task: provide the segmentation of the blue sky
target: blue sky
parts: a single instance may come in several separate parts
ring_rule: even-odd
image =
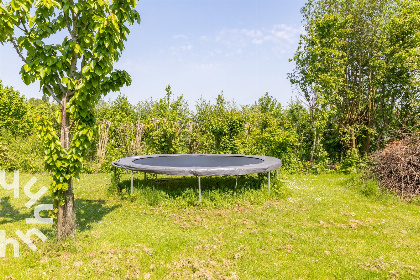
[[[222,91],[227,100],[233,100],[238,104],[252,104],[266,92],[273,96],[284,105],[295,95],[287,78],[287,73],[293,70],[293,64],[287,60],[293,56],[298,44],[299,36],[302,32],[300,9],[304,4],[304,0],[144,0],[139,2],[137,7],[142,19],[141,24],[130,27],[131,33],[126,44],[126,48],[115,68],[127,70],[133,81],[130,87],[125,87],[120,90],[134,105],[140,100],[165,97],[165,88],[169,83],[175,96],[183,95],[192,108],[200,97],[213,102]],[[22,82],[18,73],[22,63],[11,45],[0,46],[0,77],[4,85],[13,87],[29,98],[42,96],[37,83],[27,86]],[[107,94],[104,100],[115,99],[119,92]]]

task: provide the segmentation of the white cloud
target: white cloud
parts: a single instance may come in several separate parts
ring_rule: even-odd
[[[245,53],[245,48],[252,46],[257,46],[260,48],[268,48],[277,55],[281,55],[292,50],[298,42],[299,36],[303,31],[303,29],[294,25],[280,24],[276,24],[269,28],[251,29],[223,29],[214,37],[213,42],[217,45],[223,45],[223,48],[226,49],[225,55],[228,56],[236,54]],[[202,36],[201,38],[202,42],[207,42],[211,40],[208,36]]]
[[[173,44],[170,48],[170,49],[174,55],[184,55],[186,51],[187,52],[191,51],[193,49],[193,45],[190,41],[188,36],[183,34],[179,34],[171,37],[174,39]]]
[[[188,36],[181,34],[173,36],[174,39],[188,39]]]
[[[193,46],[192,44],[184,44],[186,45],[182,45],[171,47],[171,50],[175,53],[181,51],[187,51],[192,50]]]
[[[182,46],[181,45],[181,49],[185,51],[190,50],[192,49],[192,45],[190,44]]]
[[[290,43],[295,42],[298,38],[302,30],[293,26],[288,25],[284,24],[278,24],[268,29],[264,28],[260,29],[245,29],[241,30],[242,34],[251,39],[251,42],[255,44],[262,44],[267,42],[278,43]]]

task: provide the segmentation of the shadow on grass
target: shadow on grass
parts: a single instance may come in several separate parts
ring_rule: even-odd
[[[106,201],[102,199],[94,200],[96,199],[89,199],[75,198],[74,207],[76,214],[76,220],[77,226],[80,231],[86,230],[90,228],[91,224],[96,223],[102,220],[104,216],[116,209],[122,206],[120,205],[111,205],[113,206],[106,205]],[[48,196],[43,196],[39,201],[40,204],[49,204],[53,203],[52,198]]]
[[[12,222],[20,221],[25,219],[29,217],[28,216],[27,213],[23,214],[10,203],[10,196],[8,196],[0,199],[0,218],[3,218],[0,222],[0,224],[4,224]]]
[[[88,230],[91,226],[91,224],[96,223],[102,220],[104,216],[108,214],[116,209],[121,207],[121,205],[115,205],[109,206],[105,205],[106,201],[104,200],[79,199],[78,199],[75,199],[75,203],[76,217],[78,228],[81,231]]]
[[[156,178],[157,176],[149,173],[147,180],[136,178],[134,178],[133,185],[136,193],[141,192],[151,199],[151,204],[156,204],[152,201],[159,200],[157,196],[165,197],[170,199],[185,198],[185,197],[198,196],[198,177],[172,177],[168,176]],[[201,177],[201,189],[203,194],[217,193],[219,195],[226,195],[228,196],[235,193],[244,193],[251,190],[260,190],[266,182],[267,178],[266,174],[259,174],[257,175],[231,176],[225,176]],[[121,180],[118,185],[118,192],[129,195],[131,187],[131,179],[126,180]]]

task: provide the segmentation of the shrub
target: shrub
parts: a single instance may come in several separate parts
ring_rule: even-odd
[[[9,132],[4,130],[0,130],[0,170],[5,170],[10,171],[19,170],[22,172],[35,173],[39,173],[44,170],[43,157],[43,151],[42,151],[39,139],[36,135],[22,136],[14,136]]]
[[[13,87],[4,87],[0,79],[0,128],[4,128],[12,134],[25,133],[28,129],[28,121],[25,117],[28,111],[28,104],[25,98],[19,92],[14,90]]]
[[[373,165],[372,165],[371,169],[378,179],[382,188],[399,194],[402,198],[409,199],[420,194],[420,136],[411,136],[399,141],[395,141],[389,144],[382,150],[375,152],[372,156]]]
[[[367,159],[359,155],[358,149],[352,148],[347,151],[346,156],[342,161],[341,166],[338,171],[340,171],[347,174],[356,173],[362,170],[366,170],[367,165],[366,160]]]

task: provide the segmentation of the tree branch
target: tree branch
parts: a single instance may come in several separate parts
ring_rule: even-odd
[[[77,61],[77,55],[74,51],[72,57],[71,61],[70,76],[72,78],[74,78],[75,77]]]
[[[70,35],[71,35],[72,32],[71,29],[68,19],[70,17],[69,13],[68,15],[65,15],[66,25],[66,26],[68,30]]]
[[[14,45],[13,46],[20,57],[25,64],[29,64],[27,60],[24,57],[22,53],[19,49],[18,45],[14,39],[9,37],[10,42]]]
[[[24,32],[26,31],[20,27],[21,26],[16,25],[17,28]]]
[[[22,30],[22,31],[26,32],[26,33],[29,37],[30,32],[29,31],[25,25],[23,21],[23,19],[24,18],[20,17],[20,21],[24,29],[22,29],[18,26],[16,26]]]
[[[43,86],[47,89],[55,101],[59,103],[60,104],[61,104],[61,100],[57,98],[57,97],[53,92],[51,88],[48,84],[44,84]]]
[[[20,57],[25,64],[29,64],[27,60],[25,59],[23,55],[19,49],[17,44],[15,40],[14,39],[9,37],[10,42],[14,45],[13,46]],[[58,103],[62,103],[61,102],[56,96],[53,92],[51,88],[48,84],[44,84],[43,86],[47,89],[55,101],[56,100]]]
[[[68,90],[65,89],[61,83],[61,82],[59,78],[60,77],[56,77],[56,81],[60,89],[63,93],[67,95]]]

